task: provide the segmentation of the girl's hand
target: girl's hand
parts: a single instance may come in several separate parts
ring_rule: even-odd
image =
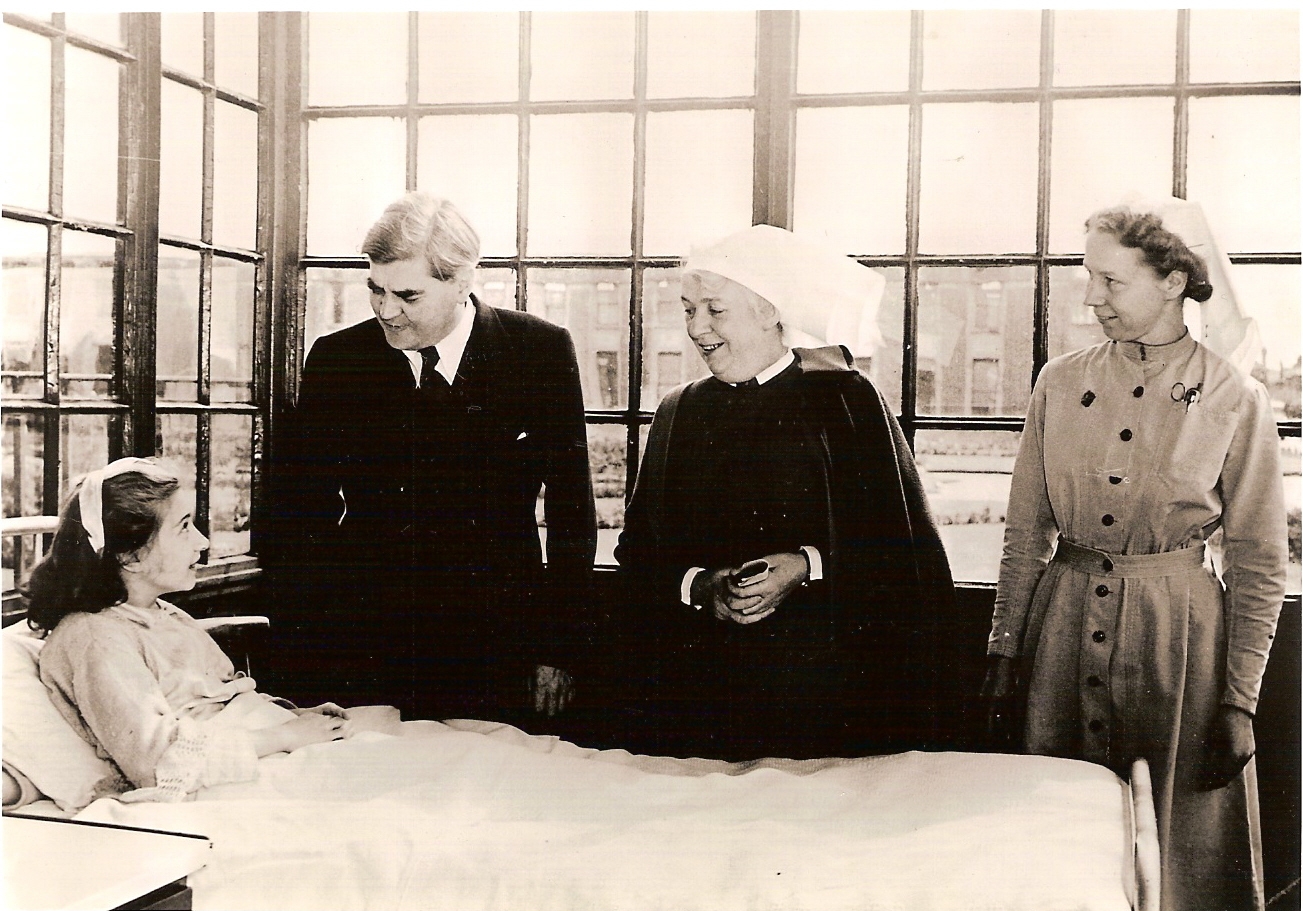
[[[293,710],[296,715],[301,715],[309,713],[316,713],[333,716],[345,719],[349,718],[348,711],[334,703],[325,703],[317,706],[306,708],[295,708]]]
[[[331,714],[326,714],[310,710],[302,710],[296,717],[273,727],[252,731],[251,736],[257,755],[261,757],[277,752],[290,752],[310,744],[326,742],[346,738],[351,732],[350,722],[345,718]]]

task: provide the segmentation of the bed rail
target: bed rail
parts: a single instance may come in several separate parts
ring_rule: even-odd
[[[57,516],[27,516],[0,518],[0,537],[4,542],[4,573],[3,591],[0,595],[0,616],[5,627],[24,614],[24,603],[18,589],[25,582],[33,567],[43,554],[49,538],[57,528],[59,520]]]
[[[1136,911],[1159,911],[1161,895],[1161,859],[1151,776],[1147,761],[1141,757],[1132,763],[1129,788],[1132,805],[1132,814],[1134,833],[1134,863],[1136,890],[1134,905]]]

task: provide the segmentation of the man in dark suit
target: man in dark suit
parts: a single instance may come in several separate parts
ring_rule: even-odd
[[[286,695],[312,700],[325,693],[336,702],[397,704],[406,717],[480,717],[527,723],[530,711],[557,712],[570,696],[572,665],[580,651],[596,534],[582,395],[575,351],[567,330],[530,315],[486,306],[469,293],[479,256],[479,236],[449,201],[412,192],[389,207],[368,233],[361,249],[371,261],[368,281],[375,318],[320,338],[306,357],[297,405],[277,441],[272,481],[273,533],[269,555],[282,645],[273,663],[286,672]],[[540,488],[545,491],[546,567],[535,515]]]

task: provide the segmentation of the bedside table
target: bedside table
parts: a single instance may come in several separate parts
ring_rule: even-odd
[[[205,837],[51,818],[8,815],[3,817],[4,908],[16,911],[108,911],[122,909],[161,911],[188,911],[191,907],[191,891],[184,880],[206,863],[211,844]]]

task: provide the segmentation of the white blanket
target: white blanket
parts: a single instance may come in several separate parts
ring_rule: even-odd
[[[95,802],[76,818],[204,834],[214,843],[210,864],[191,877],[196,909],[377,909],[533,911],[591,909],[842,909],[1100,909],[1129,909],[1130,829],[1126,786],[1106,769],[1075,761],[989,754],[913,753],[859,760],[768,761],[740,765],[593,751],[485,722],[408,722],[401,737],[374,733],[265,758],[257,781],[208,789],[191,803],[126,805],[110,798]]]

